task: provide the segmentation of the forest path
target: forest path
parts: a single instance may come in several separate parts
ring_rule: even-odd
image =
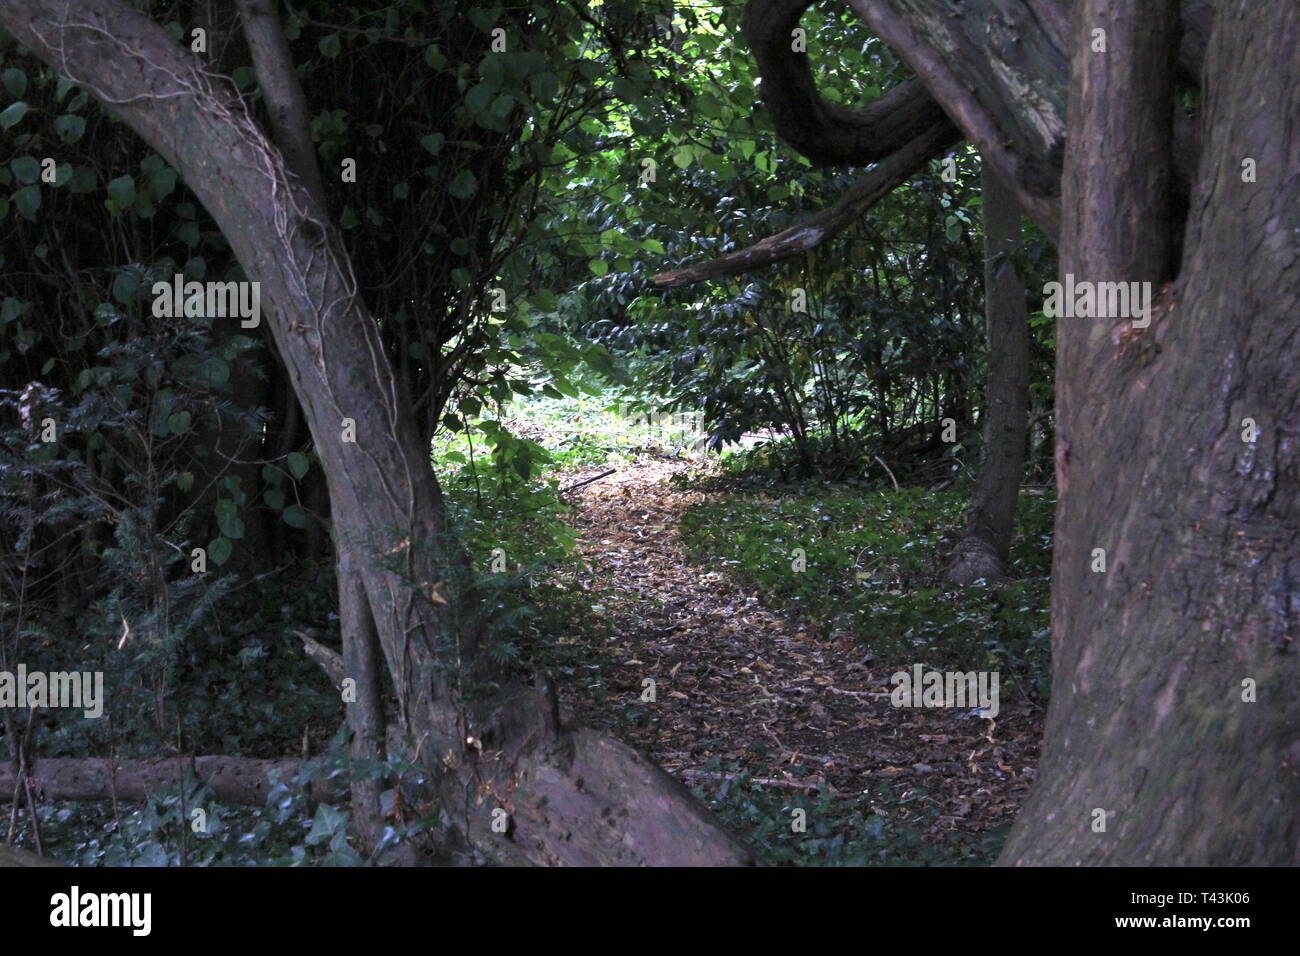
[[[888,677],[906,664],[880,665],[852,634],[821,634],[774,608],[719,569],[692,564],[675,528],[685,507],[709,498],[709,493],[669,485],[672,474],[690,469],[689,461],[643,458],[582,489],[575,524],[587,570],[577,585],[588,590],[608,624],[602,691],[569,702],[585,722],[605,725],[692,787],[733,775],[733,763],[768,786],[808,791],[830,787],[843,796],[871,792],[866,807],[892,824],[979,833],[1009,820],[1022,802],[1030,776],[1011,771],[1036,758],[1036,740],[1014,732],[1005,755],[1006,733],[992,722],[951,710],[893,708]],[[655,702],[641,702],[646,678],[655,681]],[[878,783],[887,783],[888,797],[877,804]]]

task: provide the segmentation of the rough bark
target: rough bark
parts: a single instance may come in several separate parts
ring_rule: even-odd
[[[348,722],[352,732],[351,755],[354,761],[377,762],[386,758],[384,746],[386,724],[379,656],[379,638],[362,581],[357,556],[346,546],[337,549],[340,620],[344,648],[343,677],[355,681],[355,698],[347,703]],[[375,778],[354,777],[351,784],[351,802],[362,851],[369,855],[379,843],[384,828],[380,803],[383,781]]]
[[[1063,51],[1068,12],[1067,0],[991,0],[974,8],[951,0],[849,0],[856,11],[914,72],[1004,181],[1016,190],[1018,203],[1050,237],[1055,237],[1059,221],[1059,183],[1064,136],[1068,61]]]
[[[1018,249],[1020,233],[1020,211],[1013,194],[989,165],[982,167],[983,216],[985,252],[984,273],[987,356],[986,390],[982,425],[984,457],[963,540],[955,547],[947,576],[950,582],[964,587],[980,579],[993,580],[1003,577],[1012,539],[1018,494],[1024,468],[1030,362],[1030,348],[1025,287],[1012,257]]]
[[[1019,205],[1055,241],[1060,221],[1060,181],[1065,140],[1065,109],[1069,83],[1069,59],[1065,52],[1070,16],[1070,0],[990,0],[974,6],[955,0],[848,0],[855,10],[912,70],[949,115],[1016,194]],[[1196,147],[1191,122],[1178,114],[1179,150],[1175,158],[1181,178],[1188,182],[1195,171]],[[1192,30],[1179,63],[1189,76],[1199,76],[1204,33]],[[1192,20],[1201,28],[1209,18],[1210,4],[1202,0],[1187,3]]]
[[[325,193],[310,128],[308,106],[279,17],[276,0],[238,0],[240,19],[253,62],[274,141],[279,148],[288,169],[300,178],[310,194],[325,208]]]
[[[298,177],[321,211],[327,208],[325,191],[311,135],[308,104],[273,0],[238,0],[240,17],[252,56],[275,144],[280,148],[288,170]],[[355,761],[382,761],[385,724],[378,664],[379,638],[361,574],[363,559],[341,522],[334,528],[340,618],[344,649],[356,697],[346,709],[353,736],[351,752]],[[357,777],[352,782],[352,807],[362,852],[368,855],[376,847],[384,829],[379,803],[382,781]]]
[[[152,21],[118,0],[10,0],[0,7],[0,23],[32,51],[108,106],[176,168],[222,229],[249,278],[260,282],[275,342],[303,406],[329,485],[334,524],[365,547],[360,572],[402,710],[402,722],[417,740],[417,752],[449,816],[471,844],[501,863],[749,863],[753,857],[680,784],[622,745],[580,728],[559,725],[552,693],[530,688],[504,691],[491,701],[480,696],[471,714],[460,681],[473,648],[462,646],[445,605],[436,597],[452,566],[440,494],[427,461],[427,449],[386,359],[375,321],[361,300],[340,235],[222,78],[213,76]],[[493,829],[494,809],[506,809],[510,825],[504,834]]]
[[[1119,319],[1058,318],[1058,507],[1053,574],[1053,690],[1038,781],[1006,844],[1001,862],[1013,864],[1293,865],[1300,861],[1300,709],[1295,691],[1300,671],[1293,642],[1300,599],[1300,348],[1294,317],[1300,301],[1300,128],[1300,61],[1293,5],[1281,0],[1220,2],[1205,63],[1204,127],[1206,138],[1177,279],[1162,291],[1146,330]],[[1060,270],[1084,281],[1165,279],[1177,244],[1167,211],[1173,6],[1163,0],[1087,0],[1077,9]],[[1106,29],[1109,55],[1089,53],[1090,30]],[[1093,572],[1093,548],[1106,550],[1106,571]],[[1242,180],[1247,157],[1257,163],[1258,183]],[[1246,417],[1260,424],[1255,441],[1243,440]]]

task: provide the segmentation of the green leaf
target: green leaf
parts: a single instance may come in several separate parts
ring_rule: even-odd
[[[160,202],[172,193],[175,189],[177,181],[177,175],[176,170],[168,166],[152,172],[148,181],[148,187],[154,199]]]
[[[194,480],[194,473],[187,471],[178,475],[176,482],[177,489],[183,492],[187,491],[193,486]]]
[[[33,184],[37,182],[40,176],[41,168],[40,162],[34,156],[26,155],[18,157],[11,161],[10,167],[18,181],[27,184]]]
[[[114,179],[107,184],[107,191],[109,196],[119,209],[124,210],[132,206],[135,200],[136,193],[134,179],[129,175],[124,175]]]
[[[6,296],[0,306],[0,327],[12,321],[26,311],[27,303],[12,297]]]
[[[39,187],[31,185],[26,186],[14,193],[13,198],[14,205],[18,211],[25,219],[34,222],[36,218],[35,214],[39,210],[41,203],[41,196]]]
[[[197,367],[197,372],[200,378],[210,385],[220,385],[228,381],[230,376],[230,368],[228,363],[220,357],[213,355],[209,355],[204,357]]]
[[[218,526],[223,536],[234,540],[242,539],[245,532],[245,526],[233,502],[228,499],[223,499],[218,503],[217,514]],[[231,505],[226,510],[219,505]]]
[[[0,128],[9,129],[16,125],[25,116],[29,109],[28,105],[22,101],[18,101],[13,103],[7,108],[0,112]]]
[[[132,272],[122,271],[115,276],[112,287],[112,296],[123,305],[129,305],[133,300],[138,290],[139,284],[137,277]]]
[[[172,433],[179,436],[185,433],[190,427],[192,420],[191,414],[187,410],[171,414],[168,419],[168,426]]]
[[[53,125],[56,132],[64,143],[70,145],[76,143],[83,135],[87,124],[83,117],[71,114],[63,114],[56,118]]]
[[[445,135],[440,132],[424,135],[419,141],[421,146],[427,150],[430,154],[435,156],[440,153],[445,142]]]
[[[308,471],[310,466],[310,460],[307,455],[301,452],[290,452],[287,457],[287,466],[291,474],[295,480],[302,480]]]
[[[427,65],[435,70],[440,70],[446,65],[446,58],[439,48],[437,44],[431,44],[426,49],[424,57]]]
[[[560,83],[559,78],[553,73],[548,71],[532,76],[529,81],[530,88],[535,99],[541,104],[549,104],[558,94]]]
[[[448,185],[448,192],[454,197],[462,200],[467,199],[474,194],[477,188],[477,182],[473,173],[468,170],[461,170]]]
[[[209,543],[207,551],[209,559],[217,566],[223,565],[229,558],[233,551],[233,545],[231,541],[224,537],[218,537]]]
[[[293,504],[283,510],[282,515],[284,522],[292,527],[301,529],[305,527],[307,522],[307,515],[304,509],[298,504]]]
[[[21,99],[27,88],[27,76],[23,70],[16,68],[5,69],[0,76],[0,81],[13,99]]]
[[[588,267],[596,276],[605,276],[609,271],[609,264],[603,260],[599,259],[593,259],[588,262]]]
[[[332,59],[338,56],[341,50],[340,37],[336,34],[329,34],[320,40],[318,46],[321,54],[327,58]]]

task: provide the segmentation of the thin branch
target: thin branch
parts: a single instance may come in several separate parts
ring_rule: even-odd
[[[927,162],[941,155],[960,140],[951,125],[936,124],[902,148],[875,165],[860,182],[833,204],[795,226],[763,239],[752,245],[717,258],[655,275],[649,281],[658,288],[676,288],[711,279],[754,271],[809,251],[847,228],[891,191],[905,182]]]

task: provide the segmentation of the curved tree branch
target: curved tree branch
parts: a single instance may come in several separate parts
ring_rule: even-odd
[[[660,288],[676,288],[711,279],[753,271],[799,255],[821,244],[849,227],[881,199],[908,179],[928,161],[941,155],[961,140],[960,134],[947,122],[936,124],[896,152],[888,156],[867,172],[861,181],[830,206],[810,216],[798,224],[749,246],[717,258],[652,276],[651,283]]]
[[[818,93],[806,53],[793,51],[792,32],[813,0],[752,0],[745,8],[743,27],[762,76],[762,95],[779,137],[817,165],[864,165],[886,159],[938,125],[952,126],[948,118],[919,81],[910,80],[895,87],[867,107],[853,110],[827,101]]]

